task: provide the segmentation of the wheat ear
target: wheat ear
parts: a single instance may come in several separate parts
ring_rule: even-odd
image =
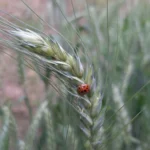
[[[15,120],[10,111],[9,107],[5,106],[4,106],[0,108],[0,114],[2,114],[3,120],[3,125],[0,136],[0,149],[2,150],[9,149],[9,147],[13,148],[14,149],[18,149],[17,133],[16,129],[17,131]]]
[[[79,56],[75,53],[74,56],[73,56],[63,49],[59,43],[47,37],[43,37],[43,36],[28,29],[24,30],[18,28],[15,30],[7,31],[7,33],[11,35],[13,37],[12,42],[11,44],[7,43],[7,46],[13,47],[14,49],[30,56],[32,56],[39,61],[49,66],[49,70],[50,68],[59,78],[64,79],[61,81],[65,81],[64,84],[68,83],[68,92],[78,98],[79,102],[78,104],[76,103],[72,103],[70,100],[69,102],[75,109],[78,113],[79,113],[81,122],[80,127],[80,128],[83,132],[86,138],[85,139],[85,143],[84,145],[87,150],[97,149],[98,146],[101,142],[99,132],[100,134],[100,129],[103,123],[104,117],[103,118],[104,113],[102,111],[101,113],[102,99],[102,95],[100,94],[100,90],[99,86],[96,85],[96,79],[94,76],[94,72],[92,66],[87,67],[87,69],[82,69],[84,68],[80,60]],[[77,93],[77,87],[84,83],[90,85],[90,92],[86,95],[82,96]]]

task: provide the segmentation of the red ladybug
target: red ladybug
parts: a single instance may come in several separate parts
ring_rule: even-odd
[[[90,90],[90,86],[87,84],[82,84],[78,86],[77,90],[78,94],[83,95],[87,94]]]

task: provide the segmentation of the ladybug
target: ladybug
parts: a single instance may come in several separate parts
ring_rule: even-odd
[[[78,94],[83,95],[87,94],[90,90],[90,86],[87,84],[82,84],[78,86],[77,90]]]

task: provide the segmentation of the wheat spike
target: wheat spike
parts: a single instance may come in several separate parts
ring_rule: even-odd
[[[96,84],[96,80],[94,76],[93,66],[89,66],[86,71],[82,68],[84,68],[78,55],[76,54],[73,56],[63,49],[61,45],[57,42],[47,37],[44,37],[38,33],[35,32],[28,29],[23,30],[18,27],[14,30],[12,30],[6,31],[6,33],[13,37],[11,44],[10,42],[6,42],[6,46],[13,48],[18,51],[23,53],[31,57],[31,56],[38,61],[43,63],[49,66],[49,69],[53,71],[62,80],[65,85],[67,85],[68,89],[72,89],[70,93],[76,97],[80,100],[81,105],[72,103],[73,102],[69,101],[71,104],[79,114],[81,119],[81,123],[80,127],[83,132],[86,136],[87,141],[85,143],[85,148],[88,149],[91,147],[90,149],[94,149],[100,142],[99,141],[99,135],[95,135],[100,129],[103,123],[104,117],[100,114],[102,101],[102,96],[99,91],[100,89],[99,88]],[[90,85],[90,92],[85,96],[78,95],[77,91],[77,87],[84,83]],[[25,148],[28,149],[30,148]]]
[[[2,108],[0,108],[0,110],[2,114],[4,121],[2,129],[0,133],[0,149],[2,150],[9,149],[10,147],[14,149],[17,149],[18,147],[17,141],[17,137],[16,124],[14,118],[11,113],[9,109],[10,108],[6,106],[2,106]]]

